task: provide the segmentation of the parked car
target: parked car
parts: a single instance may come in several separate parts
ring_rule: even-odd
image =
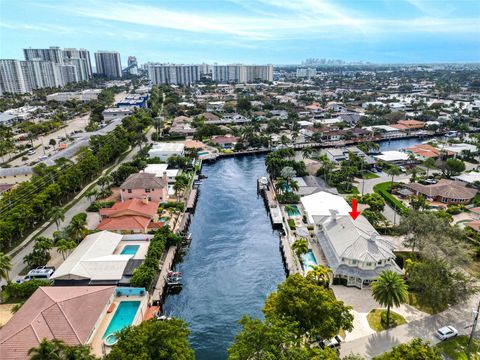
[[[26,153],[29,155],[31,155],[35,154],[36,151],[33,149],[30,150]]]
[[[407,169],[403,166],[399,166],[399,168],[402,173],[406,173],[407,171]]]
[[[437,330],[435,334],[437,338],[438,338],[443,341],[457,336],[458,335],[458,331],[452,326],[446,326]]]

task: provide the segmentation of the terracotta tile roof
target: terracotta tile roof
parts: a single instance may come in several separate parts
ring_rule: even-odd
[[[400,130],[404,130],[409,129],[409,127],[405,125],[401,124],[394,124],[389,126]]]
[[[135,198],[123,202],[119,201],[114,204],[111,208],[106,208],[100,209],[99,214],[103,217],[110,217],[110,218],[128,215],[141,216],[151,218],[155,216],[157,212],[159,206],[159,202],[153,201],[149,201],[145,204],[142,199]]]
[[[66,292],[65,287],[40,287],[27,301],[14,316],[0,331],[0,356],[2,360],[21,360],[29,358],[27,354],[29,349],[38,345],[43,338],[52,339],[60,339],[71,345],[86,344],[98,320],[108,303],[115,289],[115,286],[97,286],[93,287],[83,286],[70,286]]]
[[[131,174],[120,187],[122,189],[160,189],[166,187],[168,183],[164,179],[160,177],[156,177],[155,174],[143,173]]]
[[[439,156],[441,151],[441,150],[428,144],[419,144],[412,147],[404,149],[411,152],[412,152],[423,157],[431,157],[435,158]],[[454,155],[454,153],[450,151],[447,151],[447,155],[450,156]]]
[[[451,180],[443,179],[436,184],[428,185],[424,185],[417,183],[411,183],[404,185],[408,188],[432,198],[438,197],[442,197],[450,199],[472,199],[476,195],[477,191],[476,189],[468,188],[463,183]]]
[[[226,144],[237,143],[239,140],[239,138],[234,136],[216,136],[211,139],[211,140],[213,143],[220,144]]]
[[[205,147],[206,145],[202,142],[195,140],[187,140],[185,143],[185,148],[191,148],[200,149]]]
[[[465,224],[467,226],[478,232],[480,232],[480,220],[475,220],[477,221],[472,221]]]
[[[148,225],[148,229],[159,229],[163,227],[165,223],[163,222],[152,222]]]
[[[102,219],[102,220],[96,229],[99,230],[117,231],[138,230],[143,231],[147,228],[151,221],[151,219],[146,217],[138,216],[119,216],[121,217],[106,218]]]

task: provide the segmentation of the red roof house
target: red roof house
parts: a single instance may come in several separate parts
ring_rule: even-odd
[[[120,201],[116,203],[110,208],[100,209],[99,213],[102,217],[102,221],[97,227],[98,230],[106,230],[116,232],[147,233],[150,228],[158,228],[158,226],[153,226],[152,223],[156,223],[158,219],[157,211],[159,206],[159,202],[150,201],[146,198],[142,200],[134,198],[123,202]]]
[[[21,360],[28,359],[28,350],[39,345],[44,338],[61,340],[70,345],[79,345],[88,344],[96,330],[96,326],[101,316],[105,313],[113,298],[115,286],[70,286],[66,292],[65,287],[40,287],[36,291],[16,313],[10,321],[0,329],[0,359],[5,360]]]

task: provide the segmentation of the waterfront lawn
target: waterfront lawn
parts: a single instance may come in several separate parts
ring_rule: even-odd
[[[391,194],[391,182],[385,182],[377,184],[373,188],[374,192],[380,194],[391,207],[395,210],[401,215],[405,215],[408,214],[409,210],[403,203],[399,201],[396,197]]]
[[[367,316],[367,320],[371,328],[377,332],[381,331],[386,330],[382,321],[381,322],[382,314],[385,318],[387,310],[383,309],[373,309]],[[390,310],[390,320],[394,325],[389,328],[394,327],[400,325],[405,324],[407,320],[400,315]]]
[[[449,359],[456,360],[467,360],[466,349],[468,342],[469,337],[464,335],[463,335],[440,343],[436,345],[440,352]],[[474,338],[471,349],[471,359],[476,360],[480,360],[480,341]]]

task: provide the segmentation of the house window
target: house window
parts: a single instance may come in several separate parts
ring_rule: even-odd
[[[132,193],[132,189],[127,189],[128,194],[129,193]]]
[[[352,264],[355,265],[357,264],[357,260],[352,260]]]
[[[366,265],[370,267],[372,264],[373,263],[368,262]]]
[[[150,193],[151,191],[151,189],[145,189],[146,194],[147,193]]]
[[[377,265],[381,265],[382,264],[382,260],[378,261]]]

